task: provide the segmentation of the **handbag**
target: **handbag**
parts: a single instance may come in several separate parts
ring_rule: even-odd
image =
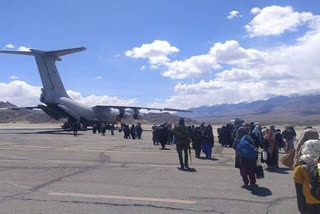
[[[259,160],[257,160],[257,164],[255,170],[256,178],[259,179],[263,179],[264,177],[264,171],[262,166]]]
[[[290,168],[293,168],[294,159],[295,155],[295,150],[293,149],[289,151],[288,154],[287,154],[282,157],[281,158],[280,160],[282,164]]]
[[[264,150],[262,153],[262,158],[265,162],[268,158],[268,154],[267,151]]]

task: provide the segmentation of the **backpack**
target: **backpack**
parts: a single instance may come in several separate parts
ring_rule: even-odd
[[[247,136],[248,135],[246,135],[242,137],[236,148],[236,150],[239,156],[243,158],[250,159],[256,159],[257,155],[257,151],[255,147],[248,141]]]
[[[307,171],[309,179],[309,183],[310,191],[311,195],[318,200],[320,200],[320,156],[317,163],[315,163],[307,165]]]

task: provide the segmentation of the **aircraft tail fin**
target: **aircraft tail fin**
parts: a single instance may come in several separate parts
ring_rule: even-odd
[[[74,53],[85,50],[84,46],[79,48],[65,49],[61,50],[47,51],[38,50],[34,49],[30,49],[30,51],[8,51],[4,50],[0,51],[0,53],[14,54],[23,55],[30,55],[35,57],[37,65],[40,75],[43,86],[42,93],[40,99],[41,102],[50,103],[55,103],[59,97],[69,97],[64,87],[57,69],[56,65],[56,61],[61,61],[60,57],[65,55]]]

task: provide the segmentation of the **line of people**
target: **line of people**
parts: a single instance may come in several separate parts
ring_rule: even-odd
[[[137,139],[141,139],[143,130],[140,122],[139,121],[136,125],[132,124],[131,127],[127,124],[123,123],[121,123],[121,129],[124,133],[124,138],[127,139],[133,139],[133,140]]]
[[[233,147],[236,150],[235,167],[239,169],[245,188],[249,185],[254,186],[256,185],[256,177],[258,177],[259,167],[259,163],[260,159],[265,161],[269,168],[278,168],[279,145],[282,141],[287,143],[288,154],[287,154],[281,158],[281,162],[290,168],[294,168],[292,174],[297,196],[297,201],[298,209],[301,214],[320,214],[320,149],[319,132],[311,127],[306,127],[295,144],[294,141],[296,134],[292,126],[286,126],[284,131],[276,130],[274,126],[270,126],[270,128],[262,128],[257,125],[251,131],[248,124],[244,124],[237,129]],[[262,155],[265,151],[267,157],[263,158],[264,154],[259,160],[259,147],[262,147],[263,150]]]
[[[192,147],[195,151],[195,157],[200,159],[201,151],[205,154],[206,159],[207,158],[212,158],[212,149],[214,145],[214,137],[212,127],[210,124],[207,127],[203,122],[201,125],[197,127],[193,125],[191,126],[187,126],[188,133]],[[172,126],[170,123],[165,123],[158,126],[154,125],[153,123],[152,130],[152,136],[153,144],[156,145],[161,145],[161,149],[165,149],[165,145],[175,144],[175,138]]]
[[[107,130],[110,130],[111,135],[115,135],[114,134],[115,127],[114,124],[98,123],[97,123],[92,126],[92,133],[95,134],[98,132],[98,134],[102,134],[100,135],[105,136]]]

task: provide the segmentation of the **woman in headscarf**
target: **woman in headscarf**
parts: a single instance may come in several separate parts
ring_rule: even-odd
[[[277,146],[276,146],[274,134],[271,129],[267,128],[266,127],[263,131],[264,147],[263,145],[264,150],[268,153],[266,162],[268,166],[268,168],[274,168],[278,166],[278,163],[276,163],[277,157],[276,158],[277,151],[276,153]]]
[[[240,157],[238,153],[237,152],[237,147],[241,140],[244,136],[247,136],[247,141],[254,146],[254,143],[252,139],[248,133],[248,127],[246,126],[242,126],[237,130],[235,140],[233,144],[233,149],[236,150],[235,161],[235,168],[239,168],[244,184],[244,186],[248,186],[248,185],[250,181],[250,185],[255,185],[256,183],[255,173],[256,163],[256,158],[254,159],[248,159],[244,157]]]
[[[300,157],[296,167],[294,168],[293,175],[293,179],[295,183],[296,192],[297,196],[297,200],[298,208],[301,214],[320,214],[320,201],[313,197],[310,192],[310,188],[309,183],[310,185],[309,177],[307,169],[307,165],[312,164],[317,162],[320,155],[320,140],[308,140],[302,145],[301,152],[301,157]]]
[[[319,133],[315,130],[311,128],[308,128],[304,130],[304,131],[300,136],[297,142],[295,151],[295,155],[294,159],[293,166],[296,166],[297,163],[302,154],[301,153],[301,149],[304,143],[309,140],[314,140],[319,139]]]
[[[257,147],[261,147],[263,143],[262,133],[261,129],[262,129],[260,125],[258,124],[257,123],[251,133],[251,135],[255,143],[256,148]]]
[[[294,149],[294,143],[296,135],[296,133],[293,126],[285,126],[285,130],[282,133],[283,137],[286,141],[287,142],[287,146],[286,153],[289,153],[290,150]]]

